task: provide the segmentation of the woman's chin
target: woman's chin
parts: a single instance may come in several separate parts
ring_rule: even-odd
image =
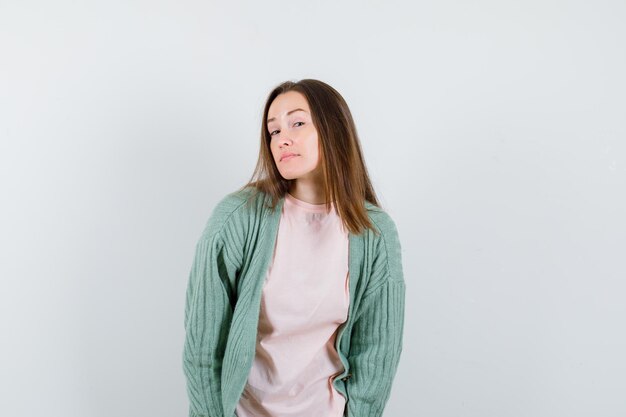
[[[299,173],[295,173],[292,171],[287,172],[285,171],[281,172],[279,171],[282,177],[287,180],[291,180],[299,178],[302,175]]]

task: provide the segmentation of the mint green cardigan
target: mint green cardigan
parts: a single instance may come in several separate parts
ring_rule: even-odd
[[[182,357],[187,386],[190,417],[232,417],[247,380],[254,359],[262,286],[272,259],[284,196],[273,211],[265,205],[265,193],[252,196],[249,187],[227,195],[215,206],[197,243],[187,286],[184,324],[186,333]],[[395,223],[381,208],[364,201],[368,215],[381,235],[377,236],[369,229],[359,235],[349,234],[349,279],[350,301],[347,321],[339,327],[335,347],[346,370],[333,380],[333,386],[347,398],[345,413],[347,417],[380,417],[388,400],[402,350],[405,301],[405,294],[400,243]],[[252,197],[246,205],[247,196]]]

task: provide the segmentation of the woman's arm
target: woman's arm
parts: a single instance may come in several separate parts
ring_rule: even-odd
[[[372,269],[372,276],[359,308],[359,315],[356,319],[352,332],[349,359],[352,378],[347,380],[346,385],[348,396],[347,417],[380,417],[389,398],[393,380],[395,376],[402,350],[405,303],[405,283],[403,275],[400,244],[395,226],[388,217],[386,224],[387,231],[383,234],[378,253]]]
[[[214,208],[196,245],[195,255],[189,276],[186,297],[184,325],[185,329],[185,339],[183,355],[183,368],[187,383],[190,417],[223,417],[221,373],[223,359],[236,301],[235,290],[237,277],[243,261],[242,247],[246,216],[240,209],[245,201],[235,193],[231,193],[222,199]]]
[[[187,383],[190,411],[189,415],[193,417],[223,417],[223,409],[221,397],[221,370],[224,351],[233,313],[228,290],[229,276],[235,273],[235,269],[224,254],[224,248],[218,233],[204,235],[197,244],[195,256],[191,270],[186,294],[185,323],[186,334],[183,355],[183,368]]]

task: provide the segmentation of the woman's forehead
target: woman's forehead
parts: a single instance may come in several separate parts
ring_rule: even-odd
[[[276,97],[270,106],[268,113],[268,123],[277,119],[299,112],[310,114],[310,110],[305,97],[301,94],[297,92],[287,92]],[[289,94],[294,93],[296,94]]]

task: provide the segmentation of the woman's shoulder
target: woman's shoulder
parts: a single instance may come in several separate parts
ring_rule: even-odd
[[[224,196],[216,203],[211,212],[205,226],[203,233],[203,237],[208,237],[212,235],[218,234],[225,228],[238,229],[247,223],[246,218],[253,214],[250,210],[250,201],[259,197],[250,188],[236,190],[229,193]]]
[[[256,197],[260,196],[261,192],[251,187],[247,187],[245,188],[236,190],[227,194],[217,203],[216,208],[223,210],[230,211],[234,211],[243,206],[247,202]]]
[[[366,210],[374,212],[384,212],[384,210],[378,206],[371,203],[371,202],[367,200],[366,199],[364,203]]]
[[[365,206],[371,221],[373,222],[383,235],[386,233],[397,233],[395,222],[391,216],[387,211],[380,207],[369,202],[370,201],[365,201]]]

